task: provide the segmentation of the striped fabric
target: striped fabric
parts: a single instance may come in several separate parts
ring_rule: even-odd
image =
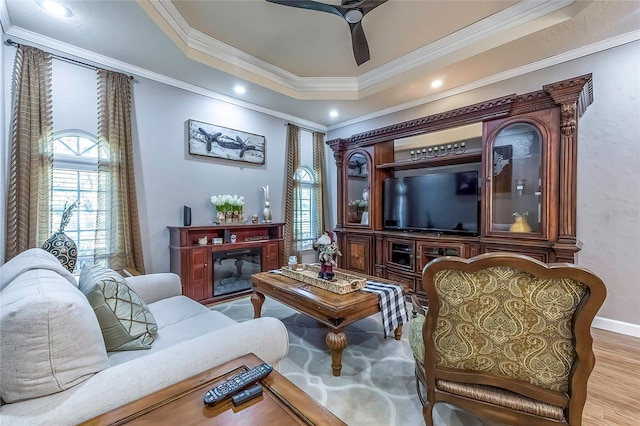
[[[362,290],[377,294],[381,312],[385,339],[389,335],[394,336],[396,328],[400,325],[408,322],[408,317],[402,287],[398,285],[367,281],[367,285]]]

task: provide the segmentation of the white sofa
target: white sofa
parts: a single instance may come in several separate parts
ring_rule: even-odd
[[[77,424],[228,361],[251,352],[275,367],[288,352],[288,335],[283,323],[274,318],[262,318],[239,323],[182,295],[179,277],[175,274],[165,273],[126,278],[126,282],[147,304],[158,325],[158,332],[151,349],[114,352],[106,352],[99,325],[92,308],[85,296],[76,286],[76,279],[63,268],[54,256],[41,249],[29,249],[0,267],[0,352],[2,404],[0,408],[0,425],[37,424],[60,425]]]

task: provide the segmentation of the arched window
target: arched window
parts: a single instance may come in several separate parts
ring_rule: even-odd
[[[77,130],[55,132],[52,140],[53,164],[53,171],[51,187],[51,222],[52,232],[57,231],[65,205],[69,205],[78,200],[77,208],[73,212],[72,216],[64,231],[76,244],[78,248],[78,256],[76,266],[76,271],[80,271],[85,264],[93,264],[96,252],[107,253],[107,229],[103,227],[98,228],[97,220],[99,209],[106,209],[107,206],[99,206],[98,199],[98,151],[99,147],[96,136],[89,133]],[[109,154],[103,151],[101,157],[105,158]]]
[[[317,238],[316,211],[317,213],[316,198],[316,180],[313,172],[310,168],[302,166],[298,169],[294,176],[295,185],[294,198],[294,234],[293,238],[298,250],[305,250],[312,249],[312,244]]]

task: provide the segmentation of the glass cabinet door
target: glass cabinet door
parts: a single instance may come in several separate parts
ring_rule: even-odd
[[[368,159],[368,154],[357,152],[348,157],[346,164],[346,198],[345,202],[346,210],[346,223],[349,225],[369,225],[369,189],[370,185],[369,174],[370,163]]]
[[[502,231],[532,235],[541,234],[544,221],[542,201],[543,175],[542,161],[543,157],[543,142],[541,134],[537,127],[528,123],[520,122],[506,126],[496,134],[491,145],[489,180],[490,185],[488,189],[490,208],[489,232]]]

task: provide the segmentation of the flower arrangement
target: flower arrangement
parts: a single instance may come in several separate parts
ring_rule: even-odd
[[[236,211],[242,214],[244,203],[244,197],[236,195],[230,195],[215,195],[210,197],[212,203],[220,213],[221,212],[225,213],[231,211]]]
[[[367,200],[361,199],[354,200],[349,200],[348,205],[348,218],[349,222],[360,222],[364,212],[367,211],[367,207],[368,205]]]
[[[235,222],[243,222],[244,220],[243,210],[244,202],[244,196],[230,195],[226,195],[215,195],[210,197],[211,202],[216,208],[218,212],[217,216],[217,220],[219,223],[228,222],[228,223]]]
[[[366,209],[367,205],[367,200],[364,200],[359,199],[355,200],[350,200],[348,204],[351,208],[352,207],[359,209]]]

